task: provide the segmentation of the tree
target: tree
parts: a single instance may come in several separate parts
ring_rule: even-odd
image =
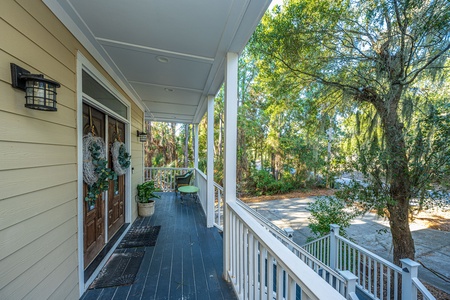
[[[422,181],[427,178],[416,180],[412,153],[408,152],[409,133],[405,127],[405,117],[401,112],[407,104],[412,111],[418,109],[414,98],[410,104],[407,95],[417,88],[420,79],[426,77],[429,82],[435,82],[439,77],[449,54],[450,44],[450,2],[446,0],[379,0],[363,1],[357,0],[341,1],[291,0],[285,6],[266,15],[253,38],[253,46],[271,60],[266,65],[266,75],[281,81],[301,83],[304,89],[312,86],[320,90],[317,105],[323,108],[339,106],[341,112],[361,113],[374,123],[366,140],[360,141],[360,155],[369,148],[378,155],[373,157],[377,163],[374,167],[363,170],[372,187],[375,197],[387,210],[394,246],[394,262],[398,264],[401,258],[414,258],[414,244],[409,227],[409,204],[412,197],[426,186]],[[424,160],[420,158],[420,165],[424,165]]]

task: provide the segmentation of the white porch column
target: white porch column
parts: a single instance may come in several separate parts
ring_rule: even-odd
[[[214,223],[214,208],[215,204],[214,183],[214,96],[208,95],[207,118],[207,228],[212,227]]]
[[[198,169],[199,151],[199,128],[198,124],[193,124],[194,128],[194,168],[197,169]]]
[[[225,101],[224,105],[225,115],[225,136],[224,159],[224,197],[225,201],[224,206],[223,231],[223,255],[224,259],[223,274],[223,279],[228,280],[228,271],[230,268],[230,250],[229,213],[227,208],[227,204],[236,201],[236,172],[237,150],[237,121],[238,99],[238,53],[227,53],[227,58],[225,76]]]

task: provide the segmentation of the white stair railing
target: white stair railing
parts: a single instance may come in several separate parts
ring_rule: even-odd
[[[297,257],[286,247],[282,244],[270,233],[265,229],[244,209],[238,203],[226,203],[227,209],[224,232],[226,241],[229,241],[223,254],[228,256],[226,260],[230,263],[226,266],[226,271],[239,299],[296,299],[300,296],[302,300],[313,299],[346,299],[330,286],[324,282],[322,278]]]
[[[418,292],[422,295],[424,299],[434,300],[435,299],[422,283],[418,284],[417,271],[419,264],[410,260],[401,260],[410,264],[401,268],[360,246],[339,235],[339,226],[334,224],[330,226],[330,234],[307,244],[302,247],[311,254],[318,258],[322,255],[321,262],[329,261],[328,265],[334,269],[339,270],[348,270],[357,276],[357,287],[368,296],[372,299],[409,299],[416,300]]]
[[[261,214],[247,205],[247,204],[238,199],[237,198],[237,203],[256,219],[259,223],[284,245],[290,250],[328,283],[332,287],[344,296],[348,297],[349,292],[350,293],[355,290],[350,288],[349,289],[343,288],[348,285],[348,281],[353,279],[354,275],[350,277],[350,274],[344,272],[341,274],[330,267],[326,263],[317,258],[322,256],[316,251],[317,257],[311,254],[297,244],[290,238],[287,235],[285,231],[281,229]]]

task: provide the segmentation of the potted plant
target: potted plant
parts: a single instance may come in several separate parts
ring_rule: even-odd
[[[155,186],[154,181],[147,181],[137,185],[137,191],[136,200],[138,203],[138,212],[140,216],[145,217],[153,215],[154,212],[155,198],[159,198],[161,197],[155,194]]]

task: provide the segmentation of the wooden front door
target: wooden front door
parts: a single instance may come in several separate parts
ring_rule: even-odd
[[[108,197],[108,240],[111,239],[124,223],[125,219],[124,215],[125,209],[125,175],[117,176],[117,180],[111,180],[109,184]],[[109,116],[108,121],[108,137],[109,145],[108,149],[110,149],[109,154],[109,167],[113,169],[112,162],[112,154],[111,149],[114,141],[125,142],[125,124],[116,120]]]
[[[83,221],[84,229],[84,267],[86,268],[93,260],[103,248],[105,244],[104,216],[105,212],[104,205],[103,196],[101,193],[94,203],[90,204],[83,200],[84,205]],[[83,103],[83,136],[91,132],[91,123],[93,126],[95,135],[104,139],[105,139],[105,115],[101,112]],[[83,182],[83,199],[86,197],[87,193],[88,185]]]

